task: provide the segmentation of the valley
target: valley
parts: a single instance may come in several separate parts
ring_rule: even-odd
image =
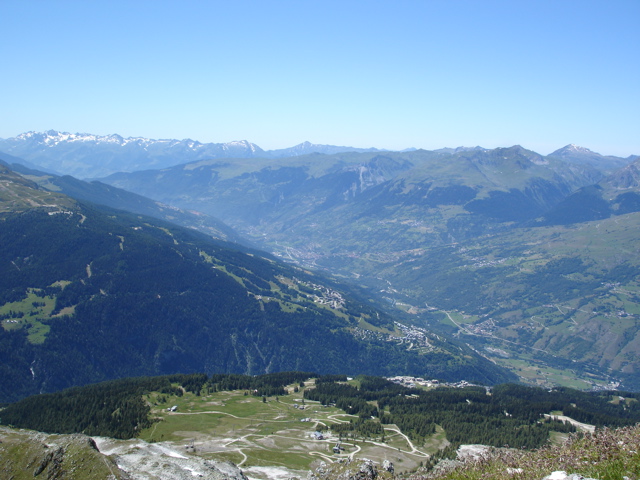
[[[302,368],[326,373],[346,370],[385,374],[401,370],[446,379],[464,378],[491,383],[513,379],[506,370],[489,362],[464,345],[438,338],[425,330],[422,344],[405,340],[404,326],[345,284],[309,270],[281,263],[266,253],[153,218],[77,201],[60,193],[44,192],[60,200],[59,205],[31,206],[27,200],[41,196],[42,188],[7,169],[0,177],[6,189],[25,201],[3,215],[0,236],[3,247],[0,265],[0,372],[7,381],[0,382],[0,401],[13,401],[38,392],[53,392],[67,387],[127,376],[200,371],[254,374]]]
[[[288,313],[301,312],[298,302],[305,298],[351,325],[350,332],[358,338],[387,342],[400,334],[393,322],[422,329],[430,340],[415,349],[411,341],[402,345],[423,355],[433,355],[449,339],[490,364],[506,369],[528,383],[544,386],[564,385],[581,388],[640,387],[636,375],[640,367],[640,252],[636,244],[640,211],[637,158],[606,157],[571,144],[545,157],[518,146],[490,150],[481,148],[394,152],[343,150],[327,154],[298,150],[295,156],[268,155],[254,148],[251,155],[220,157],[203,146],[180,144],[192,153],[176,154],[175,160],[203,154],[197,160],[158,169],[116,173],[92,183],[28,170],[22,175],[44,188],[119,208],[132,208],[197,229],[224,240],[232,239],[268,252],[275,258],[331,280],[338,288],[288,275],[268,280],[270,288],[247,289],[263,310],[269,303]],[[74,156],[79,145],[91,146],[88,151],[108,151],[115,165],[124,160],[116,137],[107,146],[104,139],[48,134],[46,141],[34,134],[12,140],[11,152],[38,152],[54,163],[57,150]],[[372,324],[371,316],[351,315],[344,301],[345,288],[385,315],[385,328]],[[200,258],[237,281],[241,289],[249,286],[239,271],[207,258],[208,252]],[[77,156],[79,163],[90,164],[89,157]],[[136,139],[134,143],[154,145],[153,141]],[[197,213],[208,220],[198,223],[193,216]]]
[[[186,207],[202,209],[231,224],[255,244],[288,262],[329,274],[360,287],[370,299],[379,299],[389,315],[399,315],[407,322],[433,329],[442,335],[455,335],[486,357],[512,370],[527,382],[550,386],[557,384],[595,388],[623,383],[637,389],[639,327],[638,278],[640,254],[636,246],[639,216],[627,199],[636,196],[632,163],[603,180],[601,188],[584,187],[606,177],[593,168],[594,152],[587,152],[590,163],[564,163],[558,159],[580,157],[581,150],[571,147],[546,158],[518,147],[491,151],[475,150],[449,155],[430,152],[337,155],[332,158],[301,157],[285,163],[284,159],[252,171],[249,163],[233,164],[246,170],[242,174],[221,163],[171,167],[172,177],[153,177],[153,173],[112,175],[105,181]],[[182,168],[188,171],[194,189],[187,197],[172,185]],[[445,312],[457,312],[466,319],[464,329],[453,324]],[[208,171],[215,172],[214,180],[200,183]],[[521,369],[521,361],[530,362],[534,368]]]
[[[0,480],[640,480],[640,34],[640,0],[565,2],[544,1],[210,2],[25,2],[0,0],[2,55],[0,135]]]

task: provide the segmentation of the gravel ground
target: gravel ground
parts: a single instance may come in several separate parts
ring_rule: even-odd
[[[159,444],[150,444],[139,440],[121,441],[100,437],[93,437],[101,453],[111,456],[115,461],[120,469],[124,471],[134,480],[192,480],[196,479],[209,480],[248,480],[239,468],[230,462],[222,462],[207,460],[194,456],[187,456],[165,445]]]

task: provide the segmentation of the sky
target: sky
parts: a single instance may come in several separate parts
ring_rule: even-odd
[[[479,146],[490,148],[519,145],[545,155],[572,142],[605,155],[640,155],[640,0],[456,0],[190,1],[132,1],[0,0],[0,139],[31,131],[50,130],[130,137],[191,139],[218,143],[247,139],[266,150],[291,147],[304,141],[321,144],[389,149]]]

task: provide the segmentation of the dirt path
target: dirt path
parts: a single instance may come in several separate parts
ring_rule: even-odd
[[[391,427],[387,426],[384,430],[392,431],[398,434],[405,439],[411,450],[409,451],[404,451],[404,453],[410,453],[422,457],[429,458],[430,455],[417,449],[408,436],[401,432],[398,427]],[[371,442],[380,446],[384,446],[388,447],[388,445],[382,443],[376,442]]]
[[[545,418],[550,418],[554,420],[558,420],[570,423],[575,426],[579,429],[585,432],[592,433],[594,432],[596,427],[593,425],[581,423],[569,417],[562,415],[556,415],[544,414]]]

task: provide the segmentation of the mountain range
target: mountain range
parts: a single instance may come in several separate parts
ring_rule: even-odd
[[[276,158],[302,155],[310,153],[319,153],[330,154],[348,151],[378,151],[372,148],[366,149],[313,144],[305,142],[289,148],[266,151],[246,140],[223,143],[203,143],[189,139],[166,139],[156,140],[139,137],[124,138],[117,134],[102,136],[84,133],[74,134],[50,130],[45,132],[27,132],[12,138],[0,139],[0,151],[18,158],[29,167],[37,165],[39,169],[52,173],[72,175],[79,178],[94,178],[121,171],[132,171],[165,167],[197,160],[216,158]]]
[[[23,134],[35,146],[30,150],[26,141],[0,144],[13,168],[24,169],[14,163],[20,153],[33,166],[20,178],[36,183],[41,196],[56,190],[87,201],[172,221],[201,230],[217,238],[245,243],[243,248],[258,248],[343,286],[382,314],[468,348],[473,355],[518,375],[521,380],[546,386],[565,384],[582,388],[621,383],[628,388],[640,388],[637,375],[640,364],[640,263],[637,245],[640,216],[639,157],[621,158],[601,155],[571,144],[545,156],[518,146],[490,149],[482,147],[394,152],[378,151],[347,151],[301,154],[317,146],[308,144],[290,156],[261,152],[254,146],[244,146],[244,157],[203,156],[191,161],[186,158],[196,150],[175,140],[173,155],[156,154],[165,147],[151,143],[139,148],[173,164],[160,168],[114,173],[92,182],[35,171],[33,167],[60,171],[65,164],[88,169],[109,151],[112,166],[130,163],[129,171],[149,160],[150,154],[138,163],[128,157],[125,139],[114,140],[112,150],[107,150],[107,141],[88,136],[48,142],[68,134]],[[193,220],[207,217],[208,227]]]
[[[14,137],[0,140],[0,151],[27,167],[61,175],[67,174],[80,178],[96,178],[119,172],[131,172],[149,169],[159,169],[201,160],[224,158],[259,158],[272,159],[315,154],[331,155],[341,153],[381,153],[385,151],[374,148],[362,148],[317,144],[306,141],[289,148],[270,150],[264,150],[257,145],[246,140],[223,143],[204,143],[189,139],[152,139],[140,137],[125,138],[116,134],[102,136],[86,133],[72,133],[51,130],[44,132],[27,132]],[[627,157],[603,156],[588,149],[571,144],[555,151],[547,156],[579,164],[591,166],[599,170],[612,171],[634,161],[638,156]],[[434,151],[440,154],[454,154],[464,152],[486,150],[478,146],[474,147],[442,148]],[[410,152],[417,149],[409,148],[402,152]]]
[[[605,159],[600,169],[586,161],[563,160],[560,152],[545,157],[517,146],[507,148],[433,152],[426,151],[319,154],[254,162],[250,159],[199,161],[160,170],[113,174],[101,181],[169,204],[204,212],[221,219],[261,248],[294,263],[338,275],[367,289],[371,297],[385,298],[395,314],[405,313],[418,325],[461,337],[479,351],[526,377],[530,374],[520,360],[534,366],[531,380],[551,384],[563,380],[558,368],[580,378],[584,388],[595,378],[632,381],[640,365],[638,354],[638,266],[636,229],[640,208],[636,159],[611,172],[611,163]]]

